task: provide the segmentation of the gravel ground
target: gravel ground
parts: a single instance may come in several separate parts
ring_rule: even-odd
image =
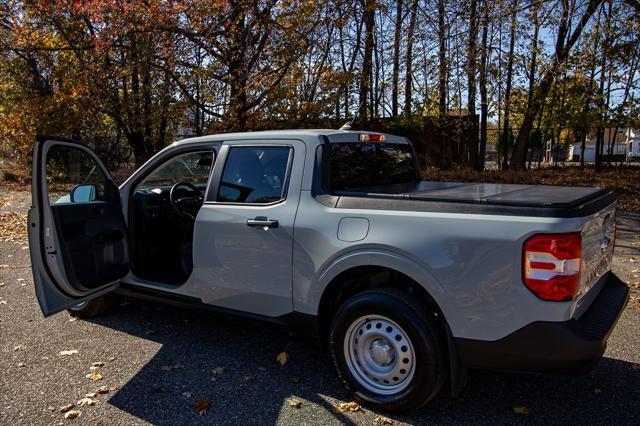
[[[553,424],[568,423],[637,424],[640,416],[640,335],[640,311],[635,300],[625,312],[611,337],[605,357],[590,375],[576,378],[471,371],[466,389],[454,400],[444,392],[426,408],[404,415],[381,414],[364,409],[340,414],[334,407],[351,399],[338,381],[330,364],[315,341],[291,339],[285,330],[274,326],[209,313],[138,301],[124,301],[106,316],[90,321],[72,320],[66,312],[44,319],[35,301],[27,247],[24,243],[2,242],[0,249],[0,424],[296,424],[382,424],[381,416],[388,417],[394,424],[445,423],[538,423]],[[640,215],[620,214],[614,270],[626,281],[637,284],[639,263],[634,263],[633,258],[640,260]],[[103,385],[109,392],[98,395],[94,406],[75,407],[83,414],[75,420],[64,419],[58,408],[77,401]],[[103,378],[97,382],[85,378],[93,362],[103,362],[104,366],[97,369]],[[212,401],[209,409],[200,414],[191,405],[200,400]],[[291,358],[283,367],[276,362],[276,355],[285,349]],[[28,200],[0,208],[0,214],[10,210],[22,210]],[[526,407],[531,413],[527,416],[514,413],[514,407]],[[302,402],[299,409],[288,404],[292,397]],[[61,351],[77,350],[72,355],[60,355]]]

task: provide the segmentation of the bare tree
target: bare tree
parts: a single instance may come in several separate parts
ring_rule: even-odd
[[[523,169],[526,164],[527,143],[535,118],[539,111],[559,69],[564,65],[569,55],[570,50],[574,46],[591,17],[598,7],[602,2],[602,0],[590,0],[575,28],[569,35],[570,29],[570,22],[569,13],[570,5],[569,0],[562,0],[562,15],[559,26],[554,54],[551,59],[550,64],[540,82],[536,87],[531,104],[527,109],[524,115],[519,131],[513,151],[510,165],[512,169]]]
[[[400,53],[400,47],[403,16],[403,0],[396,0],[396,5],[395,28],[394,34],[393,55],[392,86],[392,104],[391,111],[394,118],[398,115],[398,89],[399,75]]]

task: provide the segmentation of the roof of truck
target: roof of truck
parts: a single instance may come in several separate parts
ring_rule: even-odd
[[[298,138],[312,136],[312,137],[325,136],[329,137],[331,142],[340,142],[349,141],[351,135],[370,134],[384,134],[379,132],[360,130],[313,129],[297,129],[295,130],[271,130],[265,131],[225,133],[207,135],[179,140],[174,144],[186,144],[202,142],[217,141],[225,140],[254,139],[263,137],[268,139],[285,138]],[[385,141],[396,143],[407,143],[406,138],[387,134],[385,134]]]

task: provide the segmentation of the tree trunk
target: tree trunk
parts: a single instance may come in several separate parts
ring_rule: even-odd
[[[607,63],[607,57],[610,41],[610,29],[611,7],[611,3],[609,3],[609,9],[604,13],[606,22],[604,32],[600,69],[600,76],[599,91],[600,97],[599,110],[600,122],[598,127],[596,136],[595,159],[595,166],[597,171],[602,170],[602,151],[604,143],[604,137],[605,117],[606,111],[604,91],[605,86]]]
[[[505,170],[509,168],[508,159],[509,155],[510,111],[510,100],[512,85],[513,66],[517,18],[517,4],[515,0],[511,3],[511,23],[509,48],[507,62],[507,73],[505,93],[504,104],[504,114],[502,138],[503,158],[503,162],[502,169]]]
[[[540,23],[538,17],[538,13],[539,3],[535,3],[532,5],[531,18],[534,27],[531,42],[531,59],[528,72],[529,85],[528,89],[527,108],[529,108],[532,104],[532,100],[534,91],[537,62],[538,40],[540,27]],[[529,145],[530,135],[526,135],[526,140],[525,145]],[[531,157],[529,160],[529,169],[531,164]],[[544,103],[540,110],[544,109]],[[541,121],[541,111],[539,115]],[[538,124],[538,136],[539,134],[539,126]]]
[[[448,68],[446,55],[445,18],[445,5],[444,0],[438,0],[438,22],[439,56],[439,116],[440,138],[440,160],[441,168],[445,170],[449,168],[449,159],[448,150],[449,152],[447,129],[447,72]]]
[[[475,125],[475,116],[476,112],[475,108],[476,100],[477,48],[478,25],[479,27],[477,8],[477,0],[471,0],[470,4],[469,37],[467,47],[467,107],[470,120],[472,120],[468,130],[472,132],[470,146],[469,165],[475,166],[478,155],[478,130]]]
[[[414,0],[410,10],[410,18],[407,36],[407,47],[405,61],[405,68],[406,72],[405,77],[405,99],[404,112],[406,116],[410,116],[412,111],[412,91],[413,69],[413,52],[414,36],[418,4],[418,0]]]
[[[393,61],[392,78],[392,116],[395,117],[398,115],[398,94],[399,72],[400,44],[401,36],[403,0],[396,0],[396,14],[394,38],[393,51],[393,56],[392,63]]]
[[[373,34],[375,22],[375,14],[376,4],[374,0],[363,0],[363,19],[365,27],[365,39],[363,61],[360,83],[359,98],[359,104],[358,120],[363,126],[368,124],[370,117],[371,100],[369,99],[371,87],[373,52],[374,45]]]
[[[579,38],[584,28],[597,8],[603,0],[590,0],[585,11],[576,27],[567,41],[564,41],[569,30],[569,5],[567,1],[563,1],[563,7],[562,18],[559,27],[555,51],[549,62],[552,64],[548,69],[537,87],[533,96],[531,104],[527,109],[524,116],[513,151],[511,161],[511,169],[523,169],[526,163],[527,142],[536,116],[544,101],[559,69],[563,66],[568,56],[571,49]]]
[[[480,87],[481,111],[480,134],[480,147],[475,167],[475,169],[480,171],[484,170],[487,139],[487,121],[488,109],[487,86],[487,73],[488,51],[489,5],[489,0],[484,0],[482,8],[482,25],[480,69],[480,79],[479,83]]]
[[[246,88],[246,44],[245,17],[246,13],[243,5],[235,4],[232,8],[228,33],[228,38],[230,41],[230,47],[227,51],[229,95],[228,120],[227,129],[235,131],[241,131],[246,130],[248,109],[248,98]]]

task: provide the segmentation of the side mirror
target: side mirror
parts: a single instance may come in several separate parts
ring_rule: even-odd
[[[71,192],[70,199],[71,203],[86,203],[91,202],[96,200],[97,187],[93,184],[84,184],[75,186]]]

